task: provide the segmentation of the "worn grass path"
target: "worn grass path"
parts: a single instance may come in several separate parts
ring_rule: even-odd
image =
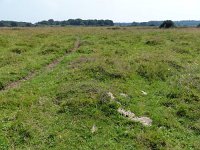
[[[43,67],[39,70],[37,71],[31,72],[26,76],[21,79],[18,80],[10,83],[5,86],[1,91],[0,89],[0,92],[4,92],[9,90],[15,88],[19,87],[23,82],[30,80],[36,76],[40,74],[40,72],[42,72],[46,70],[50,71],[51,70],[55,68],[67,55],[69,55],[77,50],[80,46],[80,40],[78,37],[74,44],[74,47],[72,49],[65,53],[65,55],[58,58],[57,58],[51,62],[47,65]]]
[[[59,106],[54,104],[54,97],[56,97],[55,92],[59,85],[67,75],[66,71],[62,71],[64,65],[59,63],[55,66],[54,71],[45,70],[41,72],[32,78],[28,80],[16,88],[14,89],[10,89],[0,95],[1,102],[0,106],[1,110],[0,122],[1,120],[0,131],[1,129],[0,139],[7,137],[9,140],[8,142],[5,138],[6,143],[1,143],[1,145],[9,145],[7,148],[2,146],[2,149],[6,148],[12,149],[21,148],[37,148],[41,149],[41,145],[45,140],[46,134],[50,134],[51,130],[49,127],[57,128],[57,132],[62,124],[59,125],[57,124],[58,120],[62,118],[62,116],[58,116],[57,112],[60,110]],[[29,132],[35,133],[33,137],[31,134],[31,138],[35,141],[37,141],[41,144],[32,146],[34,145],[26,141],[29,139]],[[67,56],[62,60],[66,63],[79,56],[75,54],[72,54]],[[20,134],[20,138],[15,139]],[[25,145],[21,147],[21,145],[23,142]],[[1,137],[2,133],[5,136]],[[59,66],[59,68],[56,67]],[[31,144],[31,146],[28,145]],[[45,149],[45,147],[42,148]]]
[[[75,43],[73,48],[70,52],[54,61],[40,70],[27,76],[26,78],[13,83],[9,86],[5,90],[0,92],[0,100],[1,98],[0,107],[0,123],[0,149],[15,149],[19,148],[26,149],[46,149],[46,146],[42,147],[41,145],[45,144],[46,134],[50,134],[50,126],[54,128],[58,131],[60,127],[56,123],[60,120],[63,120],[62,115],[58,116],[57,112],[60,110],[60,106],[56,105],[54,101],[56,96],[56,90],[66,77],[68,73],[65,65],[69,63],[80,55],[75,52],[80,46],[80,40],[78,39]],[[26,142],[29,138],[29,131],[31,131],[35,136],[30,135],[33,141],[38,141],[39,143],[35,145]],[[24,142],[25,146],[19,146]],[[19,134],[21,138],[16,138]]]

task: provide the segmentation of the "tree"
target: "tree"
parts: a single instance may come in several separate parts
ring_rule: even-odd
[[[134,22],[130,25],[133,26],[139,26],[141,24],[137,22]]]
[[[98,20],[97,23],[98,26],[104,26],[104,20]]]
[[[4,23],[2,22],[0,22],[0,27],[4,27]]]
[[[199,28],[200,28],[200,24],[196,26],[198,27]]]
[[[104,25],[109,26],[114,26],[114,24],[112,20],[105,20],[104,23]]]
[[[27,27],[31,27],[33,25],[30,23],[25,23],[26,28]]]
[[[69,25],[69,22],[67,21],[61,21],[60,24],[61,26],[65,26]]]
[[[75,19],[75,25],[83,25],[84,24],[82,19]]]
[[[41,21],[35,24],[38,26],[43,25],[46,25],[44,26],[48,25],[48,21],[43,20],[45,21]]]
[[[167,20],[163,22],[159,27],[160,28],[171,28],[175,27],[175,26],[174,22],[170,20]]]
[[[11,27],[17,27],[18,25],[16,22],[12,22],[10,23]]]
[[[48,21],[48,25],[54,25],[54,20],[53,19],[49,19]]]

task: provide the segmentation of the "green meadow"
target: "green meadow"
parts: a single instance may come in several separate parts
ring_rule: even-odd
[[[126,27],[50,27],[41,28],[0,28],[0,149],[4,150],[27,149],[33,150],[38,149],[79,150],[124,150],[145,149],[153,150],[168,149],[195,150],[200,149],[200,28],[182,28],[166,29]],[[132,112],[137,116],[149,117],[152,121],[152,126],[145,126],[139,122],[135,122],[117,112],[119,106]],[[113,94],[115,100],[110,99],[108,92]]]

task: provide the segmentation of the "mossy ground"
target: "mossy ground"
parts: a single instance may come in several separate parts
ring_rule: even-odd
[[[118,28],[117,30],[110,28],[83,28],[79,27],[57,28],[20,28],[17,30],[6,28],[0,30],[0,145],[0,149],[121,149],[199,149],[200,145],[200,65],[200,30],[191,28],[166,30],[147,28]],[[106,92],[112,92],[117,99],[125,108],[130,110],[138,116],[145,116],[150,117],[153,121],[153,125],[145,128],[142,124],[129,121],[125,118],[117,113],[117,106],[106,97]],[[80,47],[75,51],[68,53],[60,63],[51,70],[44,69],[47,64],[60,57],[64,56],[66,52],[73,48],[75,40],[80,39]],[[25,77],[32,72],[37,72],[36,76],[28,80],[23,82],[16,88],[11,88],[5,91],[3,90],[8,84]],[[94,133],[90,132],[94,124],[98,130]],[[128,97],[122,97],[119,93],[126,93]],[[143,95],[141,91],[147,92],[147,95]]]

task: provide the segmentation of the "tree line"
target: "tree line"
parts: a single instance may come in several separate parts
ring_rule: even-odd
[[[34,24],[26,22],[7,21],[0,21],[0,27],[29,27],[46,26],[114,26],[114,22],[111,20],[99,20],[95,19],[91,20],[73,19],[71,19],[63,21],[55,21],[52,19],[48,19],[50,20],[46,20],[38,22]]]
[[[89,20],[75,19],[71,19],[64,21],[55,21],[52,19],[47,20],[49,21],[43,21],[36,23],[36,26],[70,26],[68,25],[77,26],[114,26],[114,22],[111,20],[99,20],[93,19],[95,20]]]
[[[0,27],[29,27],[34,26],[34,24],[26,22],[22,22],[10,21],[0,21]]]
[[[185,21],[173,21],[174,26],[183,27],[193,27],[198,26],[196,27],[200,26],[200,21],[190,20],[186,21],[188,20],[183,20]],[[172,22],[171,20],[167,20],[165,21],[156,21],[140,22],[134,22],[129,25],[132,26],[151,26],[160,27],[163,23],[164,22],[168,21],[166,22],[170,23],[169,22],[173,23]]]
[[[63,21],[55,21],[52,19],[48,19],[50,20],[46,20],[38,22],[34,24],[27,22],[8,21],[0,21],[0,27],[28,27],[47,26],[115,26],[154,26],[162,28],[169,28],[177,26],[187,26],[185,27],[193,26],[200,27],[200,21],[193,21],[195,20],[189,21],[174,21],[174,22],[170,20],[162,21],[156,21],[142,22],[124,23],[115,23],[111,20],[101,20],[93,19],[93,20],[71,19]]]

